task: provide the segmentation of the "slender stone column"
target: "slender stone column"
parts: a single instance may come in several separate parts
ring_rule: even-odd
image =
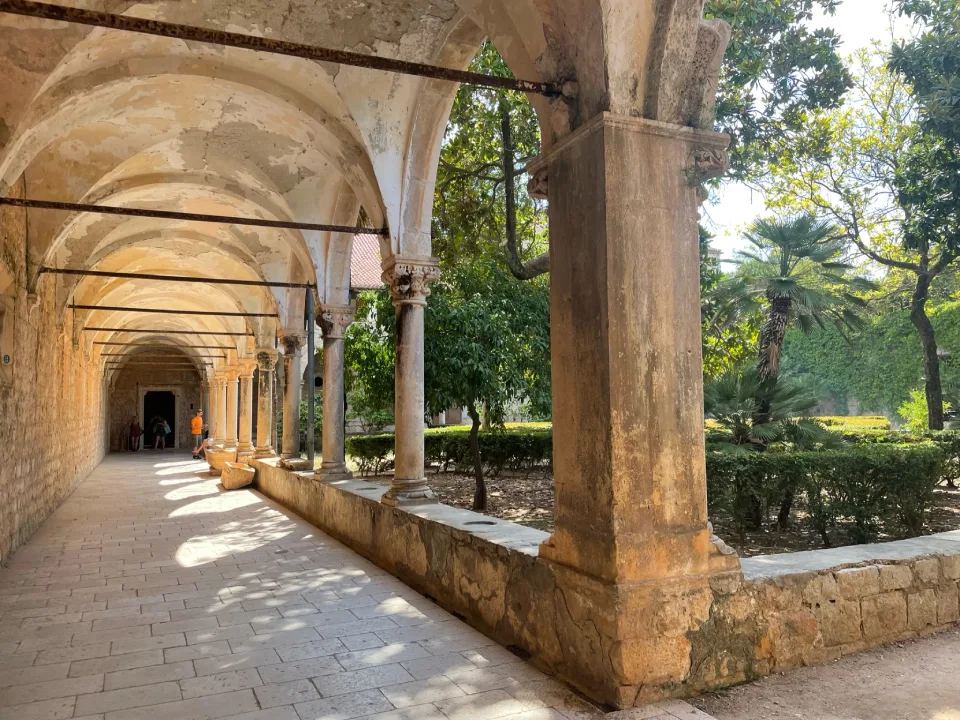
[[[211,387],[209,381],[203,381],[201,384],[201,389],[200,408],[203,413],[204,422],[208,429],[212,428],[210,414],[211,402]]]
[[[240,363],[239,374],[239,388],[238,453],[252,454],[254,447],[252,439],[253,397],[252,386],[253,374],[256,367],[256,361],[248,360]]]
[[[225,375],[226,397],[226,446],[232,448],[237,446],[238,442],[238,380],[240,371],[238,366],[227,367]]]
[[[394,480],[381,502],[394,506],[435,502],[435,496],[427,485],[424,469],[424,312],[430,284],[440,276],[434,259],[405,259],[394,256],[385,260],[383,278],[389,286],[396,311],[395,414],[395,461]]]
[[[345,448],[344,425],[345,418],[344,373],[345,332],[353,321],[355,306],[344,306],[322,305],[320,321],[323,332],[323,412],[322,435],[322,464],[315,477],[327,482],[353,477],[345,463]]]
[[[222,447],[226,444],[227,424],[227,411],[226,380],[225,371],[222,370],[215,373],[215,392],[214,415],[216,419],[215,440],[216,445]]]
[[[257,436],[255,457],[269,457],[275,454],[272,444],[272,435],[275,422],[273,406],[274,381],[278,352],[274,349],[258,349],[256,354],[258,367]]]
[[[299,408],[302,382],[301,359],[305,338],[302,334],[290,334],[280,339],[284,349],[284,375],[285,383],[283,399],[283,432],[281,446],[281,458],[286,459],[298,458],[300,454],[299,445]]]
[[[721,543],[713,541],[707,520],[699,292],[698,191],[701,181],[725,165],[727,136],[642,119],[600,114],[556,145],[531,168],[534,179],[547,185],[550,218],[551,336],[556,527],[540,548],[539,559],[552,569],[557,595],[574,618],[562,624],[564,674],[608,703],[621,707],[655,698],[663,686],[680,687],[698,663],[691,655],[692,638],[710,616],[714,577],[725,572],[737,583],[739,560]]]

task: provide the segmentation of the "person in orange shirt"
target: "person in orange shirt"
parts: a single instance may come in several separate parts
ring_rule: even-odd
[[[196,416],[191,419],[191,431],[193,443],[193,459],[200,459],[199,453],[203,442],[203,430],[204,426],[202,410],[198,410]]]

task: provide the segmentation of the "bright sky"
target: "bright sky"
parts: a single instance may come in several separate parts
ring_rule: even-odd
[[[818,11],[815,27],[832,27],[837,31],[843,42],[840,53],[847,55],[861,48],[869,46],[873,40],[881,40],[886,44],[890,42],[890,16],[886,10],[887,0],[843,0],[834,16],[827,16]],[[757,216],[765,213],[765,207],[762,196],[739,184],[728,184],[718,196],[716,205],[712,202],[705,207],[707,219],[712,222],[712,230],[716,236],[712,242],[713,246],[721,251],[724,259],[731,258],[735,250],[744,246],[740,236],[740,230]]]

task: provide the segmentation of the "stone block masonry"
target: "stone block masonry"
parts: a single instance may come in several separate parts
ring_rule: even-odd
[[[4,496],[0,508],[0,561],[5,562],[13,551],[25,542],[103,458],[106,441],[103,422],[106,394],[97,371],[82,352],[71,311],[63,312],[63,298],[58,298],[56,279],[44,277],[35,288],[27,286],[27,264],[36,262],[29,253],[24,209],[0,208],[0,272],[12,276],[14,282],[1,291],[14,310],[4,314],[3,323],[13,323],[10,371],[0,383],[0,445],[6,453],[0,465],[0,489]],[[10,196],[23,197],[22,179],[10,189]]]
[[[660,679],[636,693],[636,704],[664,698],[690,696],[800,666],[821,663],[883,644],[934,633],[952,626],[960,620],[960,532],[882,544],[745,559],[742,570],[715,575],[705,590],[694,596],[665,587],[638,589],[641,604],[654,610],[643,620],[652,640],[648,647],[633,646],[625,656],[661,669]],[[537,665],[567,680],[588,695],[599,699],[599,680],[571,672],[567,653],[589,652],[591,639],[602,647],[612,619],[599,612],[606,602],[587,603],[581,599],[613,591],[539,557],[539,546],[547,533],[441,504],[395,509],[378,502],[385,488],[356,479],[324,484],[306,476],[277,468],[274,461],[255,461],[258,489],[306,519],[503,644],[524,650]],[[634,595],[619,593],[616,602],[636,602]],[[681,683],[666,678],[684,677]]]

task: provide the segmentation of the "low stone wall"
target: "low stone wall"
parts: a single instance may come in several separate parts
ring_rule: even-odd
[[[716,574],[696,593],[664,586],[608,587],[537,556],[547,533],[444,505],[396,509],[378,502],[385,488],[358,480],[326,484],[315,481],[310,474],[281,470],[271,461],[255,461],[256,488],[431,598],[499,642],[522,653],[600,702],[623,707],[662,698],[688,696],[807,664],[819,663],[881,644],[936,632],[957,622],[960,569],[960,532],[876,545],[745,559],[741,572]],[[627,615],[631,606],[656,609],[635,614],[636,627],[624,628],[620,619],[606,612],[611,594]],[[654,669],[649,686],[617,685],[616,679],[629,680],[639,663]]]

